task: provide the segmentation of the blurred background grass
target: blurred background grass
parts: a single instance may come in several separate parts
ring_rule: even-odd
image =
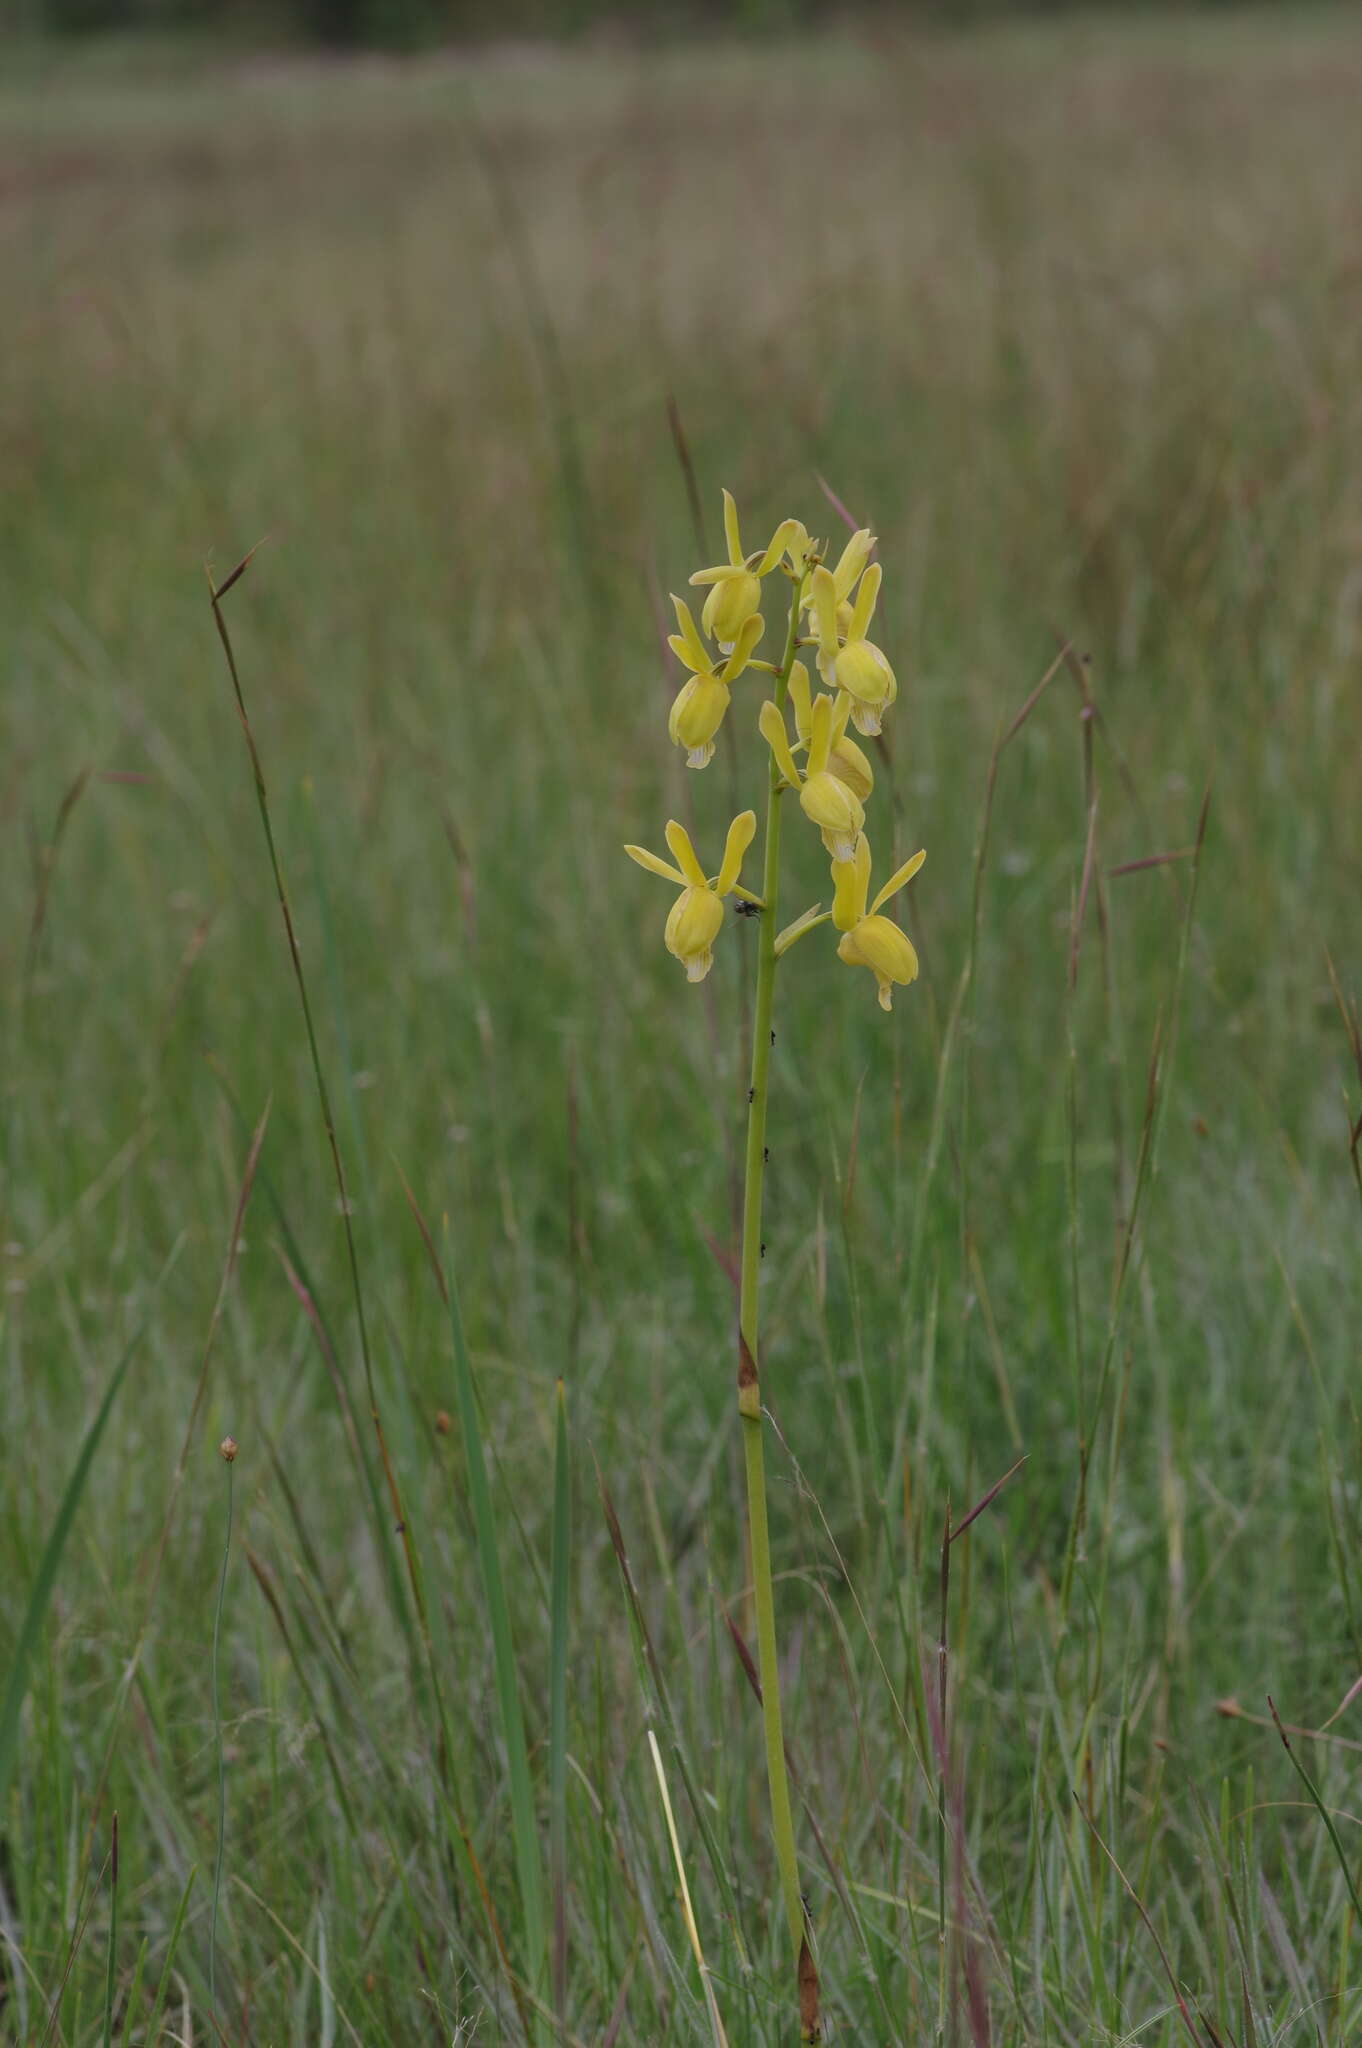
[[[728,931],[702,990],[685,986],[660,944],[667,897],[622,858],[671,814],[716,847],[758,750],[751,719],[703,778],[665,740],[667,595],[716,545],[726,482],[754,538],[790,511],[835,534],[821,479],[878,531],[888,645],[903,684],[885,759],[876,860],[930,850],[910,911],[924,976],[887,1020],[819,938],[783,972],[773,1104],[766,1391],[799,1469],[781,1453],[773,1482],[790,1735],[837,1877],[805,1831],[829,2022],[841,2039],[979,2038],[966,1961],[1000,2042],[1186,2038],[1158,1954],[1074,1805],[1085,1803],[1153,1918],[1209,2040],[1349,2040],[1360,2013],[1346,1881],[1271,1729],[1216,1715],[1234,1697],[1317,1726],[1359,1671],[1357,1093],[1326,955],[1356,989],[1360,808],[1362,34],[1348,13],[1001,24],[966,38],[903,30],[575,51],[537,46],[346,68],[275,53],[207,66],[172,47],[76,46],[18,60],[0,89],[0,964],[3,966],[3,1627],[9,1642],[82,1431],[130,1332],[146,1323],[64,1563],[25,1717],[23,1766],[1,1817],[2,2028],[13,2039],[95,2040],[108,1889],[96,1885],[115,1804],[121,1814],[125,1992],[141,1939],[153,1979],[191,1866],[199,1869],[174,1992],[206,2026],[207,1887],[218,1809],[206,1659],[223,1534],[219,1435],[240,1441],[236,1562],[224,1627],[229,1813],[222,2025],[232,2040],[519,2038],[516,2002],[433,1787],[450,1776],[505,1938],[515,1949],[501,1733],[456,1428],[444,1314],[400,1187],[450,1216],[506,1544],[533,1762],[542,1798],[553,1380],[565,1375],[575,1453],[567,1938],[571,2038],[709,2039],[674,1900],[640,1680],[591,1460],[613,1495],[673,1698],[673,1787],[719,2000],[734,2041],[787,2039],[757,1724],[721,1615],[745,1628],[728,1243],[745,1067],[740,1010],[752,935]],[[277,1255],[303,1260],[363,1422],[345,1247],[204,564],[265,544],[226,605],[273,802],[352,1183],[381,1394],[436,1611],[454,1755],[438,1734],[393,1589],[395,1545],[370,1517],[308,1316]],[[938,1533],[1024,1451],[1028,1463],[955,1552],[949,1805],[966,1852],[957,1896],[937,1817],[921,1659],[935,1655]],[[126,1711],[117,1712],[219,1280],[251,1126],[269,1104],[258,1182]],[[1156,1045],[1157,1167],[1095,1417],[1112,1274],[1132,1213]],[[991,747],[1068,641],[1073,658],[1000,758],[967,989],[976,854]],[[1080,675],[1096,704],[1094,877],[1069,992],[1088,820]],[[1177,978],[1190,863],[1112,871],[1191,844],[1214,785],[1184,979]],[[1346,1808],[1347,1750],[1306,1750],[1327,1799]],[[792,911],[815,899],[822,861],[796,837]],[[678,418],[700,488],[702,547],[668,419]]]

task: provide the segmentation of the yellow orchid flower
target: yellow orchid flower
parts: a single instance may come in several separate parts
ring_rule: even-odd
[[[897,682],[886,656],[866,638],[883,575],[878,563],[865,567],[853,605],[845,615],[833,573],[820,566],[813,571],[810,591],[818,642],[817,666],[824,683],[849,695],[853,722],[861,733],[873,736],[881,731],[881,716],[897,695]]]
[[[794,760],[782,714],[769,698],[762,706],[758,725],[786,782],[799,793],[800,807],[822,833],[824,844],[835,860],[849,860],[853,857],[864,820],[864,804],[848,784],[830,771],[829,762],[834,745],[843,737],[850,701],[843,696],[835,706],[830,698],[820,695],[811,707],[805,769],[802,775]]]
[[[728,830],[721,867],[713,884],[705,877],[686,829],[673,819],[665,827],[666,840],[676,863],[675,867],[642,847],[627,844],[624,850],[638,865],[680,886],[681,891],[668,916],[663,939],[668,951],[684,965],[690,982],[702,981],[709,972],[713,961],[713,943],[724,923],[723,898],[732,893],[751,903],[757,900],[737,883],[742,861],[756,830],[756,814],[749,809],[734,819]]]
[[[918,976],[918,954],[902,929],[888,917],[880,915],[881,907],[916,874],[927,857],[921,849],[891,875],[867,909],[871,861],[869,841],[862,835],[853,860],[832,862],[834,901],[831,920],[842,934],[837,953],[845,963],[869,967],[876,977],[880,1007],[890,1010],[894,985],[908,985]]]
[[[743,621],[723,667],[717,670],[700,636],[690,610],[680,598],[673,596],[680,631],[668,637],[668,646],[692,673],[673,701],[669,718],[669,734],[674,744],[687,748],[687,766],[702,769],[713,756],[715,738],[730,704],[730,684],[746,668],[765,628],[759,612]]]
[[[877,537],[867,528],[855,531],[846,544],[835,568],[829,572],[832,578],[835,603],[835,615],[838,634],[845,636],[850,625],[852,610],[850,601],[852,590],[863,571],[876,544]],[[812,611],[814,599],[811,589],[803,600],[802,610]],[[820,545],[814,551],[816,566],[822,552]]]
[[[863,803],[871,796],[874,785],[874,774],[870,761],[856,743],[843,734],[833,745],[829,754],[828,771],[847,785]],[[800,741],[807,747],[811,732],[812,706],[808,673],[803,664],[796,661],[792,666],[788,682],[789,693],[794,710],[796,730]]]
[[[726,652],[736,646],[745,621],[759,610],[761,580],[776,567],[781,557],[801,537],[808,543],[798,520],[783,520],[765,551],[749,556],[742,551],[736,504],[730,492],[724,488],[724,526],[729,558],[726,563],[696,571],[689,579],[692,586],[710,586],[702,611],[702,628]]]

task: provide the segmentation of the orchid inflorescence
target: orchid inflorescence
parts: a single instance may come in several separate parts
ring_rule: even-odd
[[[762,551],[744,552],[734,498],[723,492],[727,561],[700,570],[689,580],[706,591],[698,621],[684,600],[674,596],[677,630],[667,642],[687,673],[671,708],[668,731],[692,770],[707,767],[736,692],[740,702],[750,676],[763,678],[754,723],[767,749],[766,818],[760,895],[742,885],[742,862],[758,830],[755,810],[745,809],[730,823],[717,874],[708,874],[686,829],[673,818],[664,829],[671,860],[629,844],[629,857],[676,888],[663,940],[693,983],[707,978],[729,899],[759,919],[738,1266],[737,1392],[748,1506],[748,1538],[772,1837],[797,1986],[801,2041],[819,2040],[818,1981],[799,1870],[795,1818],[786,1763],[775,1594],[764,1471],[764,1364],[759,1343],[760,1278],[763,1258],[763,1192],[777,962],[808,933],[831,922],[842,962],[871,970],[882,1008],[919,973],[916,951],[883,906],[914,877],[926,855],[918,851],[870,898],[871,851],[864,824],[875,784],[874,768],[849,730],[874,738],[898,691],[888,657],[869,639],[882,576],[869,529],[855,531],[832,567],[799,520],[784,519]],[[819,835],[831,865],[831,897],[777,932],[783,798],[788,792]],[[778,663],[757,658],[765,627],[761,606],[768,580],[779,575],[789,586],[784,649]]]
[[[707,590],[698,626],[689,605],[674,595],[678,629],[667,642],[688,672],[671,708],[668,731],[694,770],[708,766],[736,684],[749,673],[773,680],[773,693],[761,703],[756,723],[773,759],[774,791],[795,791],[802,812],[817,829],[831,861],[832,905],[813,907],[774,939],[775,958],[828,920],[841,935],[837,957],[874,972],[881,1007],[890,1009],[893,987],[910,984],[918,974],[918,956],[908,937],[880,908],[916,873],[926,856],[920,851],[898,869],[867,911],[870,865],[864,810],[874,788],[873,766],[846,729],[874,737],[898,693],[895,674],[884,652],[868,638],[882,579],[869,529],[853,532],[834,567],[825,566],[822,547],[796,518],[782,520],[764,551],[744,553],[734,497],[723,491],[727,562],[697,571],[689,581]],[[635,861],[681,888],[665,927],[665,945],[695,982],[709,973],[726,895],[759,912],[769,906],[739,884],[741,861],[756,831],[755,813],[745,810],[730,826],[721,868],[709,881],[682,826],[672,819],[665,829],[675,866],[636,845],[625,849]],[[793,585],[785,659],[779,666],[755,658],[765,627],[761,606],[764,581],[777,571]],[[796,652],[810,650],[822,688],[814,695],[808,670]],[[786,722],[787,701],[795,717],[793,740]]]

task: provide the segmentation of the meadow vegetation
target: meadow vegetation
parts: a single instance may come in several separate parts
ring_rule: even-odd
[[[762,539],[788,510],[841,543],[840,503],[878,532],[899,700],[880,762],[880,870],[928,847],[907,904],[923,975],[886,1016],[815,934],[781,968],[763,1276],[772,1526],[798,1830],[829,2040],[1263,2048],[1358,2038],[1356,1707],[1335,1714],[1362,1670],[1362,1187],[1349,1141],[1362,1090],[1346,1003],[1362,981],[1362,269],[1362,33],[1342,13],[685,48],[206,70],[74,52],[0,84],[0,633],[0,1387],[0,2038],[18,2043],[713,2042],[784,2043],[796,2033],[766,1806],[733,1390],[733,1254],[753,933],[738,919],[694,989],[661,947],[666,898],[621,852],[675,815],[716,846],[732,811],[730,754],[693,777],[667,742],[669,590],[718,550],[721,484]],[[222,606],[264,775],[343,1166],[370,1366],[404,1528],[399,1534],[371,1423],[346,1234],[250,767],[206,586],[262,543]],[[662,1782],[714,1996],[707,2003],[685,1924]],[[800,835],[789,914],[819,895],[823,856]],[[127,1361],[82,1485],[62,1504],[91,1422]],[[467,1348],[452,1333],[437,1268],[457,1274]]]

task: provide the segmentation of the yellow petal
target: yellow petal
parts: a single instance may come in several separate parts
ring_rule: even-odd
[[[811,707],[807,756],[807,774],[815,777],[825,772],[831,745],[831,700],[820,694]]]
[[[812,605],[821,652],[828,656],[834,655],[837,647],[837,599],[832,575],[823,565],[814,570],[811,582]]]
[[[853,930],[844,935],[838,946],[839,957],[850,964],[865,965],[886,982],[905,986],[915,980],[919,970],[918,955],[906,935],[891,919],[872,914],[860,920]]]
[[[687,883],[702,890],[707,888],[706,878],[694,851],[693,845],[684,827],[677,820],[669,820],[664,831],[667,843]]]
[[[783,718],[773,701],[766,699],[759,714],[759,730],[771,749],[779,772],[792,787],[798,788],[800,779],[790,748]]]
[[[746,617],[734,639],[734,644],[721,674],[724,682],[731,682],[745,669],[764,632],[764,621],[758,611]]]
[[[925,849],[918,851],[895,872],[877,894],[871,906],[872,916],[917,873],[925,861]]]
[[[685,887],[685,877],[673,866],[647,850],[635,845],[629,844],[624,847],[625,852],[638,864],[650,872],[678,885]]]
[[[666,922],[664,941],[669,952],[687,966],[689,978],[696,980],[703,978],[712,963],[712,944],[722,927],[724,916],[723,906],[716,895],[705,886],[686,888],[675,902]]]
[[[847,636],[849,640],[863,640],[867,633],[874,610],[882,578],[882,569],[878,563],[872,563],[866,568],[858,589]]]
[[[694,752],[710,746],[720,727],[730,702],[730,693],[726,684],[715,675],[692,675],[674,698],[669,717],[669,735],[673,743]]]
[[[802,529],[798,520],[786,519],[778,527],[756,567],[755,572],[759,577],[764,577],[772,571],[781,558],[798,539]]]
[[[807,776],[800,792],[800,804],[807,817],[825,833],[846,841],[849,858],[864,821],[864,807],[847,785],[825,771]]]
[[[747,621],[760,610],[760,585],[754,575],[742,571],[729,574],[715,582],[707,597],[702,613],[703,630],[723,646],[731,646],[738,641]]]
[[[854,639],[848,641],[836,657],[835,674],[837,686],[861,703],[880,709],[892,702],[896,693],[896,682],[888,661],[880,650],[864,639]]]
[[[788,680],[788,692],[794,712],[796,731],[799,738],[807,743],[809,737],[811,710],[810,684],[807,670],[802,663],[796,661],[791,668]]]
[[[721,867],[715,886],[715,894],[721,898],[730,893],[739,876],[743,858],[755,834],[757,823],[755,812],[749,809],[735,817],[728,831]]]
[[[847,784],[863,802],[872,795],[874,784],[873,768],[867,757],[855,742],[843,737],[832,748],[828,762],[829,771]]]
[[[670,637],[669,644],[686,666],[696,671],[708,671],[712,664],[688,607],[676,594],[671,595],[678,619],[679,635]]]
[[[852,931],[865,914],[866,901],[871,863],[869,840],[862,834],[858,841],[854,858],[848,861],[833,861],[832,872],[835,894],[832,919],[836,928],[843,933]]]
[[[723,488],[724,526],[730,562],[735,565],[743,563],[744,558],[741,546],[738,515],[735,501],[729,489]]]
[[[853,534],[846,545],[835,569],[832,573],[836,596],[839,604],[845,600],[863,569],[875,544],[875,536],[867,529],[860,529]]]
[[[802,522],[792,518],[784,523],[789,530],[786,542],[786,551],[790,566],[796,576],[802,578],[807,565],[807,558],[812,548],[811,537]]]

